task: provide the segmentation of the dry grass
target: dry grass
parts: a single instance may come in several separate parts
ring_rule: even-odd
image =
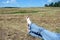
[[[25,17],[28,15],[31,19],[32,21],[33,22],[40,26],[42,26],[44,28],[53,32],[57,32],[60,33],[60,10],[59,12],[60,8],[25,8],[27,9],[23,8],[25,9],[17,9],[17,11],[21,10],[24,10],[32,12],[29,10],[39,11],[35,13],[29,13],[29,12],[22,14],[24,13],[20,14],[16,13],[16,14],[5,14],[7,13],[11,12],[9,11],[12,10],[13,13],[15,11],[16,12],[16,10],[10,9],[8,9],[0,10],[1,15],[0,13],[0,40],[41,40],[39,38],[35,38],[31,36],[27,35],[27,26]],[[3,15],[2,13],[3,10]],[[9,12],[7,12],[8,10]],[[6,10],[7,10],[7,11],[6,12]]]

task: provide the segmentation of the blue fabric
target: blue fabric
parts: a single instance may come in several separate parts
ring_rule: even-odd
[[[36,37],[43,38],[41,39],[48,40],[60,40],[60,34],[51,32],[41,27],[36,25],[37,24],[31,23],[33,24],[29,25],[29,31],[30,29],[29,33],[31,36]]]

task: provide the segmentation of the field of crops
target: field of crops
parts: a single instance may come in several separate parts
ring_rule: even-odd
[[[46,29],[53,32],[57,32],[60,33],[60,8],[56,7],[52,8],[54,7],[49,8],[51,7],[46,8],[48,7],[44,8],[0,8],[0,40],[41,40],[39,38],[35,38],[31,36],[27,35],[27,26],[25,17],[28,16],[29,16],[32,22],[37,24],[37,25],[41,26]]]

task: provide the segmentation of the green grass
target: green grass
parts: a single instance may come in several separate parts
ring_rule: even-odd
[[[21,13],[24,14],[24,13],[51,13],[52,14],[52,13],[57,13],[60,12],[60,8],[59,7],[56,7],[54,8],[52,7],[51,9],[49,6],[48,8],[0,8],[0,14],[19,14],[20,13],[21,14]],[[51,13],[51,12],[53,12]]]

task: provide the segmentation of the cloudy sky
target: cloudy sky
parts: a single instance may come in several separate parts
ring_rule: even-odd
[[[48,4],[52,2],[60,1],[60,0],[0,0],[0,7],[42,7],[46,4]]]

